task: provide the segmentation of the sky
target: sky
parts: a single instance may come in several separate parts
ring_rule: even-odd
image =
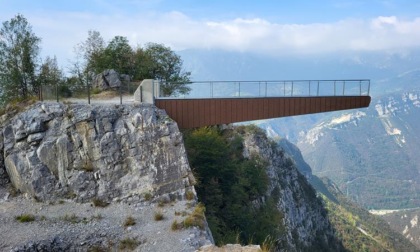
[[[8,21],[19,13],[24,15],[32,26],[34,33],[41,38],[42,56],[56,56],[61,65],[74,59],[74,47],[86,39],[89,30],[98,30],[107,42],[117,35],[127,37],[133,46],[143,46],[149,42],[162,43],[176,51],[190,49],[217,49],[252,53],[280,57],[284,55],[307,55],[330,54],[342,52],[377,51],[391,53],[407,54],[420,47],[420,0],[296,0],[292,1],[280,0],[243,0],[239,1],[223,0],[202,1],[196,0],[84,0],[0,0],[0,22]]]

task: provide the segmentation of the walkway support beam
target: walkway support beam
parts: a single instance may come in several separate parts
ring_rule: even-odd
[[[371,100],[371,96],[334,96],[316,97],[313,96],[309,97],[272,97],[250,98],[218,98],[196,99],[156,99],[155,104],[158,108],[165,109],[168,115],[177,122],[180,128],[191,128],[256,120],[317,113],[368,107]]]

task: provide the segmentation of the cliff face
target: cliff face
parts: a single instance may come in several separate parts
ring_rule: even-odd
[[[193,251],[206,244],[211,244],[212,238],[204,216],[198,209],[195,190],[181,134],[176,123],[169,118],[164,111],[150,105],[97,106],[77,104],[45,103],[34,103],[22,112],[6,113],[0,119],[0,248],[16,251],[65,251],[69,250],[80,251],[92,250],[111,251],[121,250],[122,243],[128,239],[136,243],[137,251]],[[29,226],[16,221],[15,217],[29,215],[35,219]],[[15,196],[5,188],[11,185],[22,193]],[[96,203],[112,203],[105,208],[97,207]],[[196,223],[183,224],[191,215]]]
[[[185,189],[191,186],[188,176],[190,170],[182,142],[182,136],[176,125],[163,111],[149,105],[129,106],[103,106],[69,105],[54,103],[37,103],[25,111],[8,120],[1,122],[2,132],[0,139],[0,148],[5,165],[0,171],[7,170],[12,183],[17,189],[42,201],[65,197],[83,203],[96,197],[104,201],[121,200],[140,200],[146,195],[181,197],[185,194]]]
[[[284,215],[283,221],[286,228],[286,233],[285,237],[280,237],[280,245],[276,250],[283,251],[303,251],[307,250],[332,251],[338,251],[343,250],[342,244],[335,235],[335,233],[328,219],[326,211],[320,199],[318,199],[314,190],[303,175],[298,170],[295,164],[284,151],[268,140],[264,134],[254,134],[246,133],[244,136],[244,157],[256,154],[268,162],[267,173],[270,179],[270,187],[268,191],[270,195],[277,194],[279,198],[277,207]]]

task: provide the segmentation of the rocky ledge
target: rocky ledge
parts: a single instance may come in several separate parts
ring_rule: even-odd
[[[37,251],[48,246],[46,251],[53,251],[55,247],[80,251],[87,250],[97,243],[102,247],[109,241],[111,248],[127,235],[136,236],[142,249],[151,248],[154,252],[172,248],[182,251],[192,251],[205,244],[210,244],[212,240],[210,232],[205,224],[203,228],[186,228],[176,231],[171,230],[171,223],[176,220],[180,222],[193,211],[197,202],[191,173],[181,135],[175,122],[168,117],[165,112],[151,105],[116,105],[101,106],[37,102],[20,113],[3,115],[0,120],[0,246],[1,250],[13,248],[17,251]],[[15,217],[30,215],[35,219],[29,223],[19,223]],[[152,246],[159,243],[158,238],[172,237],[167,246]],[[131,215],[137,224],[133,227],[124,226],[124,220]],[[153,216],[157,213],[163,215],[163,221],[156,222]],[[12,197],[13,191],[17,191],[19,196]],[[104,208],[97,207],[109,205]]]

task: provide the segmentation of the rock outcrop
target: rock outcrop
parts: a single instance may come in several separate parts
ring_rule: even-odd
[[[25,111],[6,121],[1,122],[0,148],[5,167],[0,167],[0,177],[6,170],[15,188],[42,201],[53,200],[63,197],[73,199],[78,202],[84,202],[94,199],[100,199],[107,202],[121,200],[138,201],[150,196],[163,197],[183,197],[186,189],[192,187],[188,177],[190,170],[182,140],[182,136],[175,123],[164,112],[151,105],[102,106],[78,105],[66,105],[58,103],[36,103]]]
[[[298,170],[293,160],[280,148],[274,142],[270,142],[262,132],[258,133],[244,133],[244,156],[248,157],[252,155],[257,155],[268,163],[267,172],[270,179],[270,186],[267,194],[272,195],[276,194],[279,197],[277,207],[284,214],[283,223],[286,228],[286,232],[284,237],[278,237],[278,244],[277,251],[305,251],[309,249],[317,251],[340,251],[344,250],[340,241],[336,236],[327,216],[327,212],[320,199],[317,198],[315,191],[302,174]]]
[[[110,69],[108,69],[95,76],[92,86],[101,90],[106,90],[120,87],[122,84],[130,81],[130,77],[128,75],[124,74],[120,74],[115,71],[116,70]]]

